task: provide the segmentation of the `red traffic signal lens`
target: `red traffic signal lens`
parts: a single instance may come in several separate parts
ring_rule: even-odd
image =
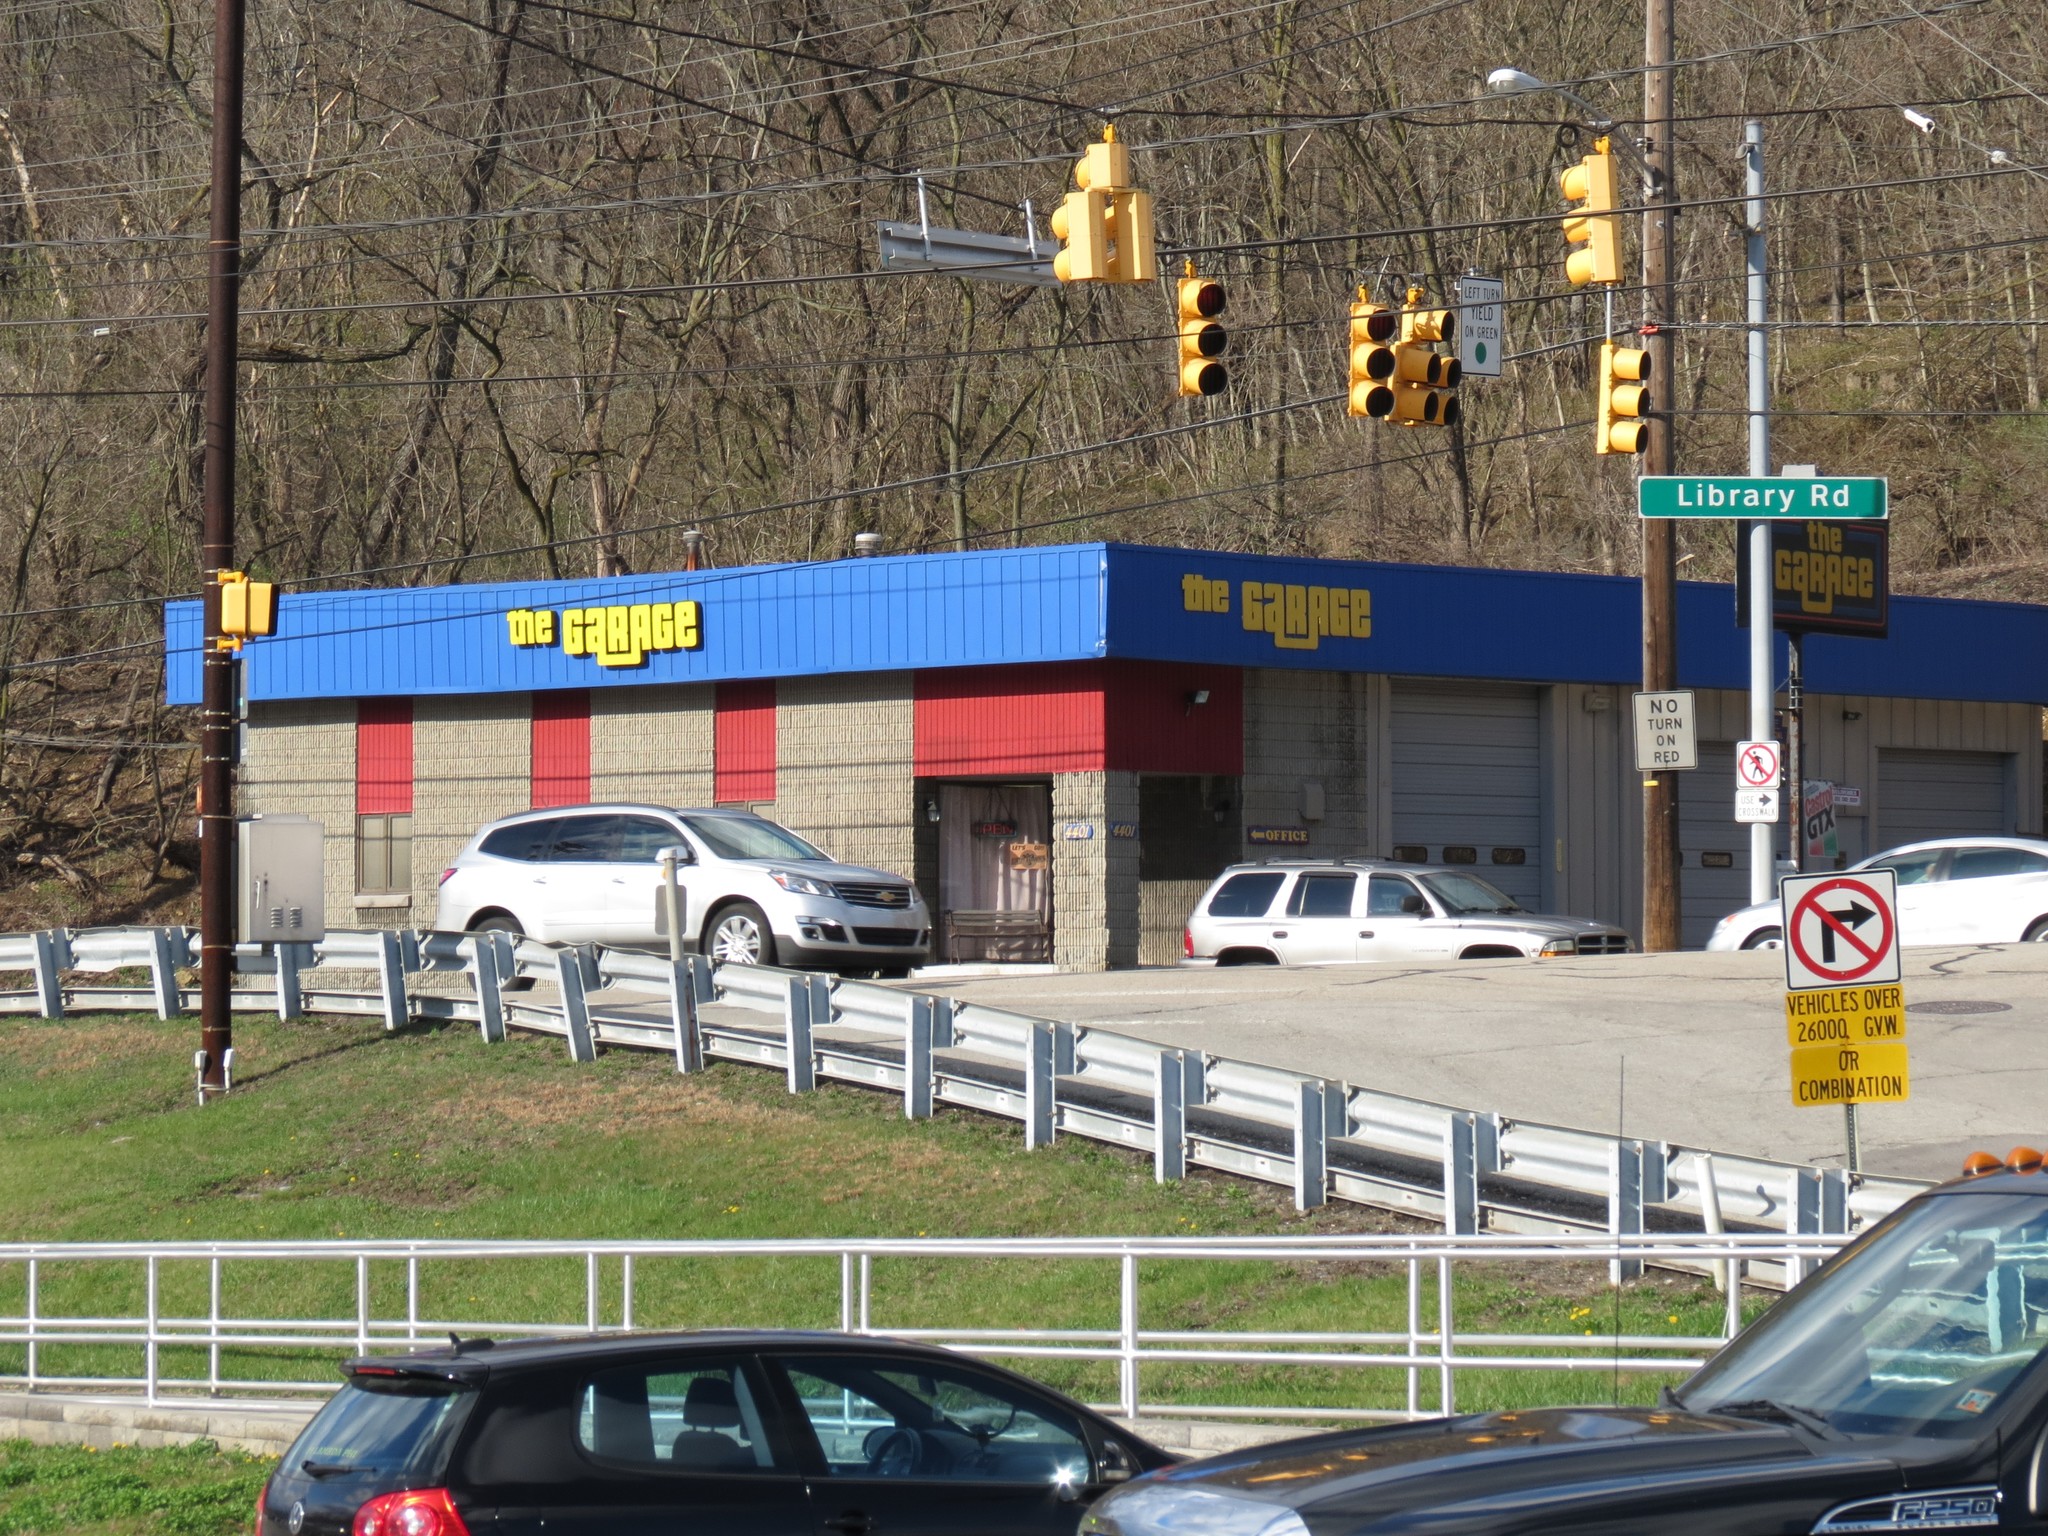
[[[1208,318],[1222,313],[1226,306],[1226,294],[1222,284],[1211,279],[1188,278],[1180,281],[1178,296],[1179,309],[1183,318],[1203,317]]]

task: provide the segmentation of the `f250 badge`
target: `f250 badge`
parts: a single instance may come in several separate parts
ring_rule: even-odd
[[[1847,1536],[1851,1533],[1876,1532],[1915,1532],[1997,1526],[2000,1494],[1996,1487],[1984,1486],[1893,1495],[1856,1501],[1831,1510],[1814,1526],[1814,1536]]]

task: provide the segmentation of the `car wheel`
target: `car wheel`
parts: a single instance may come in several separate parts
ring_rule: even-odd
[[[2043,917],[2029,927],[2024,936],[2024,942],[2033,942],[2048,943],[2048,917]]]
[[[491,912],[474,921],[469,929],[470,933],[501,933],[509,935],[515,943],[525,936],[516,919],[509,914],[501,912]],[[532,989],[533,979],[529,977],[510,977],[502,980],[500,990],[504,992],[524,991]]]
[[[1744,940],[1742,950],[1777,949],[1782,948],[1782,939],[1780,927],[1773,926],[1757,930]]]
[[[885,981],[907,979],[911,973],[911,967],[904,965],[879,967],[874,973],[876,979]]]
[[[754,965],[773,965],[775,961],[775,940],[764,913],[753,903],[741,901],[722,908],[714,915],[709,925],[705,949],[715,964]]]

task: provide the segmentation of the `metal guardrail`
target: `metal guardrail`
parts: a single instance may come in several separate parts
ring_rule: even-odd
[[[1439,1220],[1447,1233],[1553,1232],[1845,1235],[1893,1208],[1924,1185],[1750,1157],[1528,1121],[1147,1041],[1093,1025],[1077,1025],[871,983],[765,967],[720,966],[592,945],[553,945],[507,935],[377,931],[331,933],[318,945],[241,946],[237,966],[270,985],[235,990],[237,1009],[367,1014],[394,1030],[413,1018],[475,1023],[486,1043],[513,1027],[560,1036],[577,1062],[608,1046],[671,1052],[682,1073],[718,1058],[778,1070],[794,1093],[833,1079],[901,1095],[906,1116],[921,1119],[943,1104],[1020,1120],[1028,1147],[1073,1134],[1149,1153],[1162,1181],[1202,1166],[1289,1188],[1303,1210],[1335,1197]],[[150,1009],[167,1019],[193,1005],[176,974],[195,959],[186,929],[50,930],[0,937],[0,971],[30,972],[32,988],[0,992],[0,1010],[56,1017],[80,1008]],[[437,972],[466,979],[468,995],[408,987],[409,977]],[[148,986],[92,986],[75,976],[144,969]],[[1798,1261],[1750,1264],[1755,1283],[1796,1280]],[[1616,1279],[1636,1272],[1641,1261],[1631,1252],[1611,1261]],[[544,981],[553,996],[518,989]]]
[[[837,1267],[838,1315],[803,1320],[813,1326],[923,1340],[998,1359],[1114,1363],[1117,1399],[1101,1406],[1130,1417],[1158,1411],[1196,1418],[1403,1420],[1456,1411],[1458,1375],[1469,1372],[1689,1372],[1741,1328],[1739,1283],[1729,1288],[1718,1334],[1704,1337],[1602,1333],[1501,1333],[1458,1325],[1454,1265],[1493,1262],[1802,1266],[1822,1261],[1845,1240],[1839,1236],[1691,1235],[1521,1237],[1485,1234],[1440,1238],[1373,1235],[1227,1238],[626,1241],[319,1241],[208,1243],[16,1243],[0,1245],[0,1277],[20,1278],[21,1311],[0,1317],[0,1347],[17,1346],[24,1369],[0,1375],[0,1384],[30,1390],[134,1391],[153,1404],[182,1396],[327,1394],[336,1381],[235,1375],[249,1361],[329,1367],[338,1355],[396,1351],[452,1333],[506,1337],[603,1333],[661,1324],[635,1305],[644,1267],[666,1261],[798,1259]],[[1140,1266],[1191,1262],[1376,1264],[1405,1273],[1405,1326],[1381,1331],[1238,1331],[1146,1328],[1141,1315]],[[1115,1327],[911,1328],[892,1326],[875,1278],[876,1259],[909,1258],[915,1287],[940,1260],[1114,1261]],[[1144,1390],[1145,1373],[1188,1364],[1400,1371],[1405,1387],[1400,1408],[1194,1403]],[[580,1319],[438,1314],[424,1302],[429,1267],[468,1263],[460,1287],[474,1299],[492,1286],[473,1266],[556,1260],[582,1271]],[[274,1297],[288,1288],[247,1283],[266,1266],[352,1270],[354,1309],[344,1316],[250,1316],[223,1303],[233,1290]],[[71,1283],[111,1268],[141,1282],[142,1310],[124,1315],[73,1315],[50,1308],[53,1268]],[[66,1354],[93,1347],[132,1359],[134,1371],[64,1372]],[[203,1274],[208,1305],[202,1315],[166,1306],[168,1291],[195,1292]],[[403,1273],[403,1310],[378,1309],[393,1269]],[[509,1278],[507,1295],[527,1293],[531,1271]]]

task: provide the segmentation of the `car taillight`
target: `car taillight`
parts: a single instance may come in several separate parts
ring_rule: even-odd
[[[439,877],[439,883],[444,884],[457,872],[455,867],[444,868]]]
[[[1183,952],[1185,958],[1193,958],[1194,954],[1191,927],[1184,927],[1183,934]]]
[[[264,1515],[268,1497],[270,1483],[267,1478],[256,1501],[253,1531],[253,1536],[263,1536]]]
[[[358,1509],[352,1527],[353,1536],[470,1536],[448,1490],[436,1488],[394,1492],[374,1498]]]

